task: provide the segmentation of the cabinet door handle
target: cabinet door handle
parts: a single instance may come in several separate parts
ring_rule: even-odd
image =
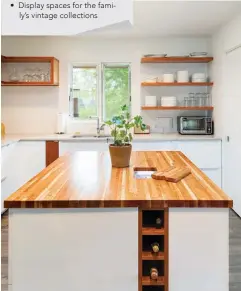
[[[227,143],[228,142],[230,141],[230,137],[228,136],[226,136]]]
[[[1,183],[6,180],[7,177],[5,176],[4,175],[1,179]]]

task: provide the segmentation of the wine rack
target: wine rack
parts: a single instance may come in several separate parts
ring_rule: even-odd
[[[140,209],[139,212],[139,291],[168,291],[168,209],[160,209],[150,210]],[[159,275],[156,277],[157,273]]]

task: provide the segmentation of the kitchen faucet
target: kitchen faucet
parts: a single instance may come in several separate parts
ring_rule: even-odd
[[[96,116],[89,116],[89,119],[93,119],[97,121],[97,126],[96,131],[97,129],[97,135],[99,136],[101,132],[102,129],[103,131],[105,124],[102,124],[100,127],[100,118]]]

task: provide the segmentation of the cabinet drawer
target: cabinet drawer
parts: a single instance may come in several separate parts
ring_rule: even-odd
[[[174,146],[173,142],[164,142],[160,141],[152,142],[138,142],[134,141],[132,145],[134,151],[169,151],[174,150]]]
[[[202,169],[207,169],[211,168],[213,169],[217,168],[221,168],[221,141],[185,141],[181,142],[177,142],[176,145],[176,150],[180,151],[184,154],[198,167]]]
[[[106,151],[108,150],[109,144],[106,142],[88,142],[82,141],[84,142],[59,142],[59,154],[60,156],[66,153],[72,153],[76,151]]]

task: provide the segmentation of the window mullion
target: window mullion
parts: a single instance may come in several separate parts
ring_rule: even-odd
[[[105,67],[104,63],[101,63],[101,80],[102,78],[101,85],[102,85],[101,88],[101,92],[102,108],[102,122],[105,118],[105,82],[104,71]]]

